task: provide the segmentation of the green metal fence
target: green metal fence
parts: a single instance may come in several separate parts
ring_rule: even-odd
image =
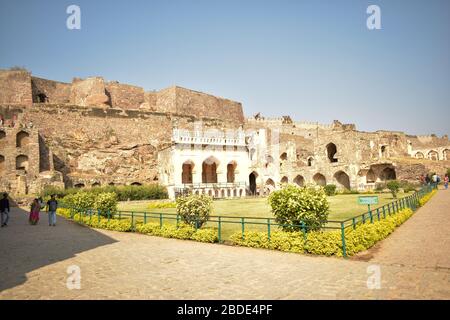
[[[343,220],[328,220],[326,224],[321,228],[324,231],[332,231],[340,230],[341,234],[343,256],[346,257],[345,231],[348,228],[356,229],[358,224],[373,223],[394,214],[404,209],[409,208],[415,211],[419,206],[419,200],[424,196],[438,187],[434,183],[432,185],[427,185],[412,194],[376,208],[370,210],[362,214]],[[271,233],[278,229],[285,227],[293,227],[298,228],[306,239],[308,228],[304,223],[297,225],[285,225],[277,223],[274,217],[257,217],[235,216],[220,216],[212,215],[206,224],[207,228],[212,226],[217,228],[218,241],[221,243],[226,239],[226,233],[232,229],[235,233],[239,228],[243,239],[245,236],[245,232],[250,229],[267,232],[268,241],[271,239]],[[160,227],[170,223],[178,226],[182,221],[181,216],[175,213],[165,213],[134,211],[118,211],[113,217],[110,213],[105,214],[107,219],[130,219],[134,230],[137,223],[144,223],[154,222],[159,223]],[[79,211],[77,210],[72,210],[72,219],[74,211],[80,213],[80,223],[83,217],[88,216],[90,220],[94,217],[100,218],[100,212],[91,209]],[[197,230],[198,223],[194,224]],[[226,227],[231,225],[231,229]]]

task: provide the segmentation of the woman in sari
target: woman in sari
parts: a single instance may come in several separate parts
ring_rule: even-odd
[[[39,203],[38,199],[34,199],[33,203],[31,205],[31,209],[30,214],[29,221],[31,225],[35,225],[38,223],[39,219],[39,215],[41,207],[40,203]]]

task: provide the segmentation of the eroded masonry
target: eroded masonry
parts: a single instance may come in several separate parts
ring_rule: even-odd
[[[143,88],[116,82],[107,82],[102,78],[73,79],[72,83],[65,83],[38,78],[23,70],[2,70],[0,74],[0,189],[19,195],[35,193],[47,185],[82,188],[103,185],[122,185],[159,183],[167,186],[171,197],[188,192],[209,194],[215,197],[238,197],[254,194],[266,194],[286,183],[304,184],[315,183],[320,185],[335,184],[340,188],[364,190],[374,188],[376,183],[392,179],[416,181],[420,175],[432,172],[443,174],[450,165],[450,144],[447,136],[415,136],[393,131],[361,132],[352,124],[343,124],[337,121],[327,125],[294,121],[287,116],[276,119],[267,119],[259,115],[245,119],[241,103],[179,87],[172,87],[158,91],[146,92]]]

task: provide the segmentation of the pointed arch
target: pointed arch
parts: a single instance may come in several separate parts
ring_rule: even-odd
[[[320,173],[317,173],[313,176],[313,180],[317,185],[321,186],[325,186],[326,184],[326,179],[324,175]]]

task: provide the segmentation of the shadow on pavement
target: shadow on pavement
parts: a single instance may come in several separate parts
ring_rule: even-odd
[[[28,225],[28,212],[19,208],[11,208],[10,220],[8,226],[0,229],[0,292],[24,283],[27,279],[26,274],[37,269],[75,256],[76,254],[102,246],[117,242],[117,241],[93,229],[81,226],[75,223],[58,216],[56,228],[48,226],[48,216],[46,212],[41,212],[39,224],[35,226]],[[68,276],[65,270],[61,270],[61,277],[65,278]]]

